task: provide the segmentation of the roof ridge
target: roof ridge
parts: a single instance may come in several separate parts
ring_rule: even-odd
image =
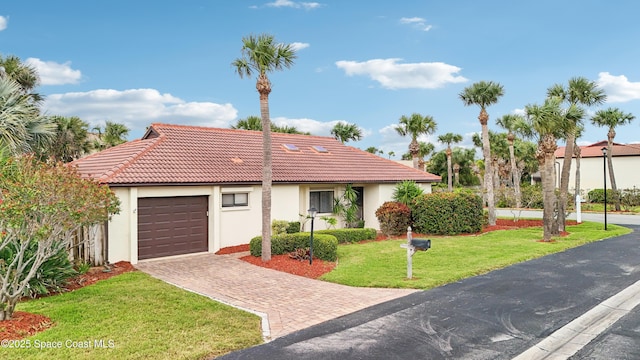
[[[148,152],[153,148],[154,148],[166,138],[166,135],[160,134],[158,137],[149,139],[139,140],[140,141],[147,141],[150,143],[148,145],[144,146],[144,148],[136,153],[128,157],[123,161],[112,168],[116,170],[109,170],[105,172],[106,176],[103,181],[108,182],[108,180],[123,172],[132,162]]]
[[[152,123],[150,128],[152,127],[156,128],[161,127],[177,129],[195,129],[213,132],[242,132],[259,133],[263,132],[260,130],[253,130],[237,129],[216,127],[212,127],[196,125],[170,124],[164,123]],[[318,135],[294,134],[275,132],[272,131],[271,134],[280,137],[300,137],[315,138],[332,139],[337,141],[334,137],[330,136]]]

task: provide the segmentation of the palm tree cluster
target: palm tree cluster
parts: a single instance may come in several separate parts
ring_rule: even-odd
[[[0,148],[12,155],[27,153],[34,153],[41,159],[52,159],[58,161],[69,162],[79,158],[95,150],[99,150],[125,142],[125,138],[129,131],[124,125],[111,122],[106,123],[104,134],[100,130],[92,143],[90,139],[89,124],[77,117],[49,116],[42,115],[40,108],[43,97],[33,91],[39,83],[39,78],[37,72],[33,67],[23,64],[16,56],[9,56],[5,58],[0,57]]]

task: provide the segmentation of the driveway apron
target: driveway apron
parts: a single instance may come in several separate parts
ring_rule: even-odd
[[[266,339],[271,340],[296,331],[381,303],[414,293],[418,290],[404,289],[384,289],[351,287],[307,278],[265,268],[246,263],[238,258],[249,254],[246,252],[227,255],[203,254],[139,262],[136,268],[158,279],[239,308],[259,313],[269,324],[262,324]]]

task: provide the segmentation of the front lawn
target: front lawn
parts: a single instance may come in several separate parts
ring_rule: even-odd
[[[30,345],[30,349],[7,348],[5,343],[0,350],[0,358],[5,359],[198,359],[209,358],[262,343],[261,323],[259,317],[173,286],[137,271],[120,275],[68,293],[20,303],[17,310],[46,315],[54,322],[53,328],[23,340],[20,345]],[[42,345],[61,346],[53,349],[33,349]]]
[[[536,258],[602,239],[629,233],[630,229],[610,224],[606,233],[600,223],[585,222],[579,225],[567,226],[568,236],[554,238],[555,242],[549,243],[537,242],[543,237],[541,228],[525,228],[514,230],[494,231],[478,235],[462,236],[432,237],[432,248],[425,252],[417,252],[413,257],[413,279],[409,280],[406,276],[407,266],[406,249],[400,248],[400,244],[406,243],[406,239],[391,240],[358,244],[342,245],[338,247],[338,264],[333,271],[324,275],[320,279],[352,286],[391,288],[409,288],[428,289],[501,268],[520,262]]]

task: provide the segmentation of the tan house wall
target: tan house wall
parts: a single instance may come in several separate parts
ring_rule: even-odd
[[[108,225],[108,261],[112,263],[120,261],[129,261],[134,264],[138,262],[138,251],[137,247],[138,235],[137,206],[139,197],[209,196],[208,213],[209,211],[208,234],[209,252],[215,252],[224,247],[246,244],[254,237],[261,234],[261,186],[168,186],[113,188],[121,203],[121,212],[113,216]],[[291,185],[274,185],[272,189],[272,220],[299,221],[301,214],[306,215],[309,207],[309,191],[332,190],[335,196],[341,196],[345,189],[345,184],[301,185],[293,184]],[[363,214],[366,227],[379,229],[379,224],[374,212],[383,202],[391,200],[395,184],[353,184],[364,188],[364,207]],[[224,193],[249,193],[248,206],[222,208],[221,198]],[[317,215],[314,225],[315,230],[327,229],[327,223],[319,218],[323,216],[336,216],[330,213]],[[431,192],[431,184],[421,184],[426,192]],[[310,220],[303,226],[307,232],[310,228]],[[339,227],[344,226],[339,222]]]
[[[621,190],[636,187],[640,188],[640,177],[638,169],[640,169],[640,157],[634,156],[619,156],[612,159],[617,188]],[[602,189],[604,185],[604,176],[603,169],[604,165],[602,157],[595,158],[591,157],[589,158],[582,158],[580,161],[581,182],[582,196],[586,196],[588,192],[594,189]],[[574,158],[572,161],[569,184],[569,189],[575,190],[575,178],[576,162]],[[611,186],[608,167],[607,170],[607,188],[610,190]],[[563,159],[559,158],[557,162],[562,163]]]

